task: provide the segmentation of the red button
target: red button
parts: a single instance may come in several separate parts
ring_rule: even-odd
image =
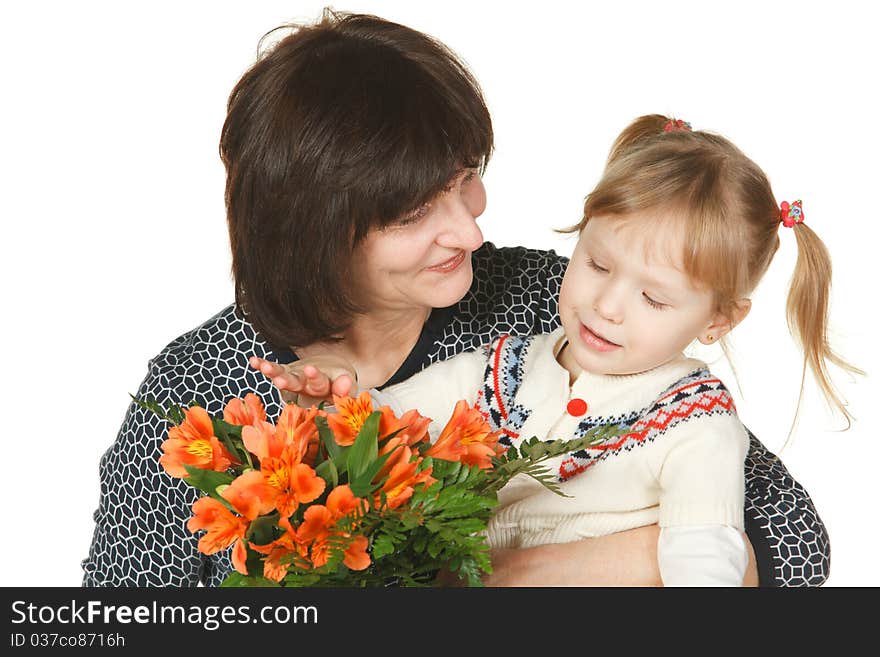
[[[567,411],[571,416],[578,417],[583,416],[587,412],[588,406],[584,400],[576,398],[569,401],[567,405]]]

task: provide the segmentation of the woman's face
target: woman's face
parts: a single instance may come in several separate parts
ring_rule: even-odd
[[[447,190],[397,223],[371,231],[353,253],[352,269],[356,293],[354,298],[368,310],[398,310],[447,307],[459,301],[469,289],[472,281],[471,253],[483,244],[483,236],[475,221],[487,206],[485,189],[476,169],[465,169],[455,176]]]

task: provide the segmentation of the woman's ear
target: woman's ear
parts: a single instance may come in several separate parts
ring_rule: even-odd
[[[751,303],[750,299],[744,298],[739,300],[735,303],[729,316],[718,312],[713,316],[709,324],[704,330],[698,338],[701,343],[708,345],[713,343],[721,338],[728,333],[744,319],[748,314],[751,308]]]

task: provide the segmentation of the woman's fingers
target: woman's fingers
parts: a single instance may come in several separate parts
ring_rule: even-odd
[[[351,394],[353,390],[353,379],[347,374],[342,374],[333,381],[331,388],[332,394],[339,396],[346,396]]]
[[[303,389],[303,393],[315,398],[322,398],[329,397],[331,384],[329,377],[312,365],[306,365],[303,369],[303,374],[305,378]]]
[[[299,393],[303,392],[305,385],[302,379],[297,374],[285,372],[271,379],[274,386],[282,391],[286,391],[295,393]]]
[[[249,359],[249,366],[270,378],[272,382],[282,393],[282,398],[286,401],[294,401],[301,406],[307,407],[322,401],[331,402],[334,395],[342,396],[351,395],[355,388],[353,376],[348,369],[335,365],[328,365],[321,369],[311,364],[294,363],[285,366],[254,356]]]
[[[284,368],[279,364],[254,356],[249,359],[249,365],[254,369],[261,372],[269,378],[273,378],[285,373]]]

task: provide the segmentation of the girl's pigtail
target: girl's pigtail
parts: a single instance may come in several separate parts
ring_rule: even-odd
[[[856,374],[865,374],[862,370],[848,363],[831,349],[828,339],[828,310],[831,282],[831,261],[827,248],[818,236],[803,222],[793,226],[798,248],[798,255],[786,305],[786,315],[790,332],[801,345],[804,353],[804,363],[801,385],[801,398],[807,366],[811,369],[827,401],[845,417],[848,429],[853,419],[841,397],[833,385],[827,367],[829,362],[846,371]]]

